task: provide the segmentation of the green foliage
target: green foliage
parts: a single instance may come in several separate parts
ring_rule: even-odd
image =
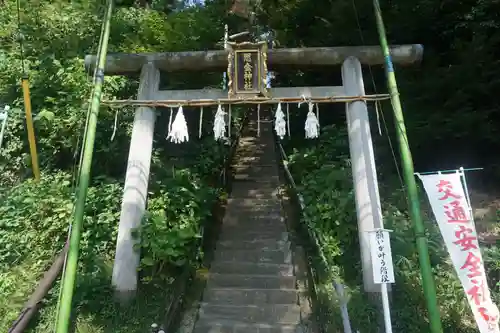
[[[168,189],[161,190],[158,196],[148,203],[149,212],[140,230],[140,245],[142,254],[141,269],[147,272],[146,280],[152,280],[159,276],[164,279],[170,277],[163,272],[171,272],[173,268],[196,264],[202,254],[199,250],[200,242],[204,223],[211,217],[211,212],[218,195],[218,191],[192,176],[188,170],[181,170],[176,172],[175,177],[168,181]]]
[[[59,172],[48,176],[44,176],[38,184],[28,180],[12,188],[1,197],[0,216],[0,298],[1,329],[5,331],[15,319],[27,298],[27,294],[34,288],[35,284],[54,257],[63,247],[68,235],[68,228],[72,220],[73,194],[70,174]],[[98,187],[89,188],[85,212],[84,229],[80,250],[83,265],[90,264],[95,258],[96,253],[103,255],[105,259],[110,259],[116,242],[117,231],[115,224],[119,216],[122,188],[119,184],[102,182]]]
[[[84,66],[83,57],[96,52],[105,1],[41,1],[29,2],[21,0],[21,36],[17,30],[16,1],[3,3],[0,10],[0,105],[12,105],[0,157],[0,331],[7,331],[54,257],[63,247],[72,217],[75,181],[92,82]],[[114,302],[110,283],[121,201],[134,109],[130,107],[115,109],[101,106],[93,160],[91,186],[88,193],[80,252],[80,262],[74,304],[78,332],[134,332],[146,329],[152,322],[161,320],[165,297],[175,271],[167,269],[183,265],[195,265],[200,255],[198,242],[205,222],[210,216],[211,208],[219,194],[214,178],[220,170],[227,147],[214,142],[212,138],[196,140],[177,148],[165,142],[165,136],[159,129],[155,135],[148,210],[140,246],[143,255],[141,275],[144,281],[155,282],[141,285],[136,303],[128,309],[119,308]],[[222,33],[220,22],[222,7],[192,8],[170,14],[123,3],[114,11],[109,52],[147,52],[213,48]],[[19,82],[22,72],[19,42],[20,35],[23,42],[24,68],[29,74],[38,152],[43,176],[39,185],[30,180],[31,164],[25,127],[22,94]],[[135,98],[138,84],[137,78],[105,77],[103,99]],[[35,332],[52,332],[59,287],[57,283],[44,302],[39,319],[33,323]],[[197,76],[167,83],[172,87],[182,84],[187,86],[201,82]],[[205,76],[202,85],[217,85],[221,75]],[[165,118],[158,117],[157,128],[166,129]],[[203,135],[210,137],[207,124]],[[170,152],[180,150],[174,157]]]

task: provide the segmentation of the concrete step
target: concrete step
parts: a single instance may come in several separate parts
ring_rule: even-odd
[[[285,241],[289,240],[288,232],[284,231],[280,232],[275,229],[266,229],[256,230],[248,228],[249,229],[244,229],[236,227],[222,227],[222,230],[219,236],[219,240],[224,241],[230,240],[247,241],[254,241],[261,240],[274,239],[277,241]]]
[[[256,305],[261,304],[297,304],[298,300],[298,291],[294,289],[241,289],[219,288],[213,288],[209,289],[206,289],[202,301],[214,304],[233,304],[237,305],[252,304]]]
[[[226,207],[226,214],[235,215],[241,215],[241,213],[250,214],[248,213],[259,215],[265,215],[269,214],[274,216],[281,215],[282,211],[282,207],[279,200],[277,198],[268,200],[245,198],[229,198],[228,203]]]
[[[265,211],[257,212],[245,209],[240,209],[228,207],[222,222],[223,227],[235,227],[233,228],[241,227],[246,230],[246,229],[250,228],[256,231],[264,229],[284,230],[286,220],[282,215],[280,210],[277,209],[273,211]]]
[[[236,250],[240,249],[242,250],[244,249],[249,250],[254,249],[279,250],[290,249],[290,242],[286,241],[277,241],[273,238],[271,239],[249,240],[245,241],[237,240],[221,240],[217,242],[216,248],[217,250],[230,249]]]
[[[252,220],[262,220],[266,219],[277,220],[284,220],[282,217],[282,211],[281,206],[276,206],[272,205],[249,208],[251,207],[244,208],[231,205],[226,206],[226,213],[229,218],[235,218],[245,216]],[[269,200],[276,200],[279,198],[271,198]],[[238,197],[231,197],[231,199],[235,199]],[[242,199],[249,199],[247,198],[243,198],[239,197]]]
[[[271,176],[263,175],[254,177],[250,176],[251,177],[244,175],[233,175],[232,178],[233,182],[237,182],[244,186],[248,184],[257,184],[264,188],[269,187],[277,187],[281,185],[282,184],[278,176]]]
[[[279,192],[279,184],[266,184],[263,182],[254,182],[238,181],[234,181],[232,186],[232,190],[230,194],[231,198],[248,198],[265,199],[269,199],[278,198]]]
[[[210,273],[217,274],[239,275],[250,276],[254,275],[261,276],[271,276],[275,277],[286,276],[293,276],[294,272],[293,266],[290,264],[276,264],[260,263],[228,262],[224,262],[221,261],[217,262],[213,262],[210,267]]]
[[[249,173],[238,172],[238,173],[233,174],[233,180],[240,181],[246,181],[265,182],[269,182],[273,184],[279,184],[280,179],[278,175],[269,175],[263,176],[263,174]]]
[[[243,213],[239,216],[228,216],[223,219],[222,226],[222,232],[234,232],[239,233],[239,231],[244,232],[255,234],[259,234],[261,232],[269,233],[276,232],[282,232],[286,231],[284,218],[279,215],[268,215],[252,216],[251,213]]]
[[[279,189],[282,184],[279,178],[266,177],[247,179],[237,179],[234,177],[232,178],[233,184],[233,190],[238,190],[242,191],[251,189],[249,190],[267,191],[271,193]],[[236,183],[238,187],[235,186]]]
[[[251,167],[252,166],[257,167],[261,165],[277,165],[278,161],[276,156],[262,155],[258,155],[256,156],[252,154],[251,156],[247,156],[239,155],[235,154],[234,159],[236,165],[243,166]]]
[[[240,157],[254,158],[259,159],[272,158],[276,159],[276,154],[273,146],[261,146],[259,147],[255,146],[253,147],[247,147],[242,149],[238,149],[236,150],[234,155],[237,160]]]
[[[221,274],[209,272],[207,284],[206,288],[226,288],[259,289],[292,289],[296,287],[296,280],[294,276],[278,276],[256,275]]]
[[[274,175],[275,173],[277,176],[279,171],[278,164],[270,165],[258,165],[254,166],[248,165],[240,165],[236,164],[236,165],[231,166],[231,169],[236,173],[240,173],[257,174]]]
[[[282,233],[287,232],[286,224],[280,220],[276,219],[250,219],[244,216],[239,217],[241,218],[225,219],[222,225],[222,232],[225,234],[234,234],[238,235],[245,234],[251,234],[257,236],[261,235],[261,233],[272,238],[276,238],[281,239]]]
[[[266,263],[279,264],[291,264],[291,251],[277,250],[266,250],[260,249],[244,250],[226,249],[216,250],[214,257],[214,261],[237,262]]]
[[[283,325],[277,324],[273,325],[267,324],[243,324],[238,322],[226,321],[216,321],[212,322],[203,320],[198,322],[195,327],[194,333],[290,333],[301,332],[298,325]]]
[[[251,162],[254,161],[251,158],[243,160],[237,161],[239,160],[233,160],[232,168],[247,168],[245,169],[254,168],[260,168],[260,167],[264,168],[270,167],[268,168],[274,167],[278,167],[278,163],[276,162],[265,164],[260,164],[262,163],[256,164]]]
[[[269,218],[279,220],[282,214],[282,207],[279,205],[256,206],[252,207],[243,207],[235,205],[228,205],[226,208],[226,213],[231,218],[235,217],[239,217],[246,216],[252,217],[252,220],[260,220],[264,219],[268,216]]]
[[[243,306],[227,305],[216,305],[208,303],[202,303],[199,312],[199,317],[201,321],[217,322],[221,320],[231,320],[236,322],[253,324],[257,323],[278,324],[300,324],[300,307],[296,305],[247,305]]]
[[[236,206],[234,207],[248,208],[266,206],[276,206],[281,207],[281,200],[277,199],[271,200],[266,199],[246,198],[229,198],[227,201],[228,206],[230,205],[231,207]],[[236,182],[240,185],[242,183]]]
[[[257,141],[252,143],[248,142],[242,143],[238,146],[235,152],[235,154],[244,156],[243,155],[245,154],[249,156],[260,155],[270,154],[271,155],[275,154],[275,148],[273,143],[266,143],[259,140],[260,141]]]
[[[238,167],[247,168],[247,169],[254,168],[267,165],[278,165],[278,161],[276,157],[262,154],[263,155],[257,155],[251,154],[251,156],[235,155],[233,160]],[[274,172],[271,174],[275,174]]]

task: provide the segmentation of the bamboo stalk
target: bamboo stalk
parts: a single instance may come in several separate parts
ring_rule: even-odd
[[[408,198],[409,213],[413,224],[420,266],[420,273],[422,280],[422,287],[427,305],[429,325],[429,332],[434,333],[441,333],[443,332],[434,279],[430,258],[425,227],[422,217],[418,189],[415,181],[413,160],[408,141],[405,124],[402,105],[400,99],[394,68],[388,43],[380,5],[378,0],[373,0],[374,11],[381,49],[385,60],[385,68],[387,84],[391,97],[396,128],[396,132],[398,140],[403,172]]]
[[[85,129],[85,141],[83,145],[83,154],[79,171],[79,182],[73,222],[71,229],[67,259],[60,294],[60,306],[57,313],[55,328],[55,333],[68,333],[70,328],[73,296],[77,273],[80,241],[83,228],[83,224],[85,205],[88,188],[90,180],[90,175],[97,123],[104,80],[104,69],[110,32],[113,4],[113,0],[109,0],[107,4],[107,9],[103,23],[103,32],[101,36],[99,55],[92,96],[87,125]]]

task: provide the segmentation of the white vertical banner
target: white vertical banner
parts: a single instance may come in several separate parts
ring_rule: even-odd
[[[369,238],[373,272],[373,279],[375,284],[381,284],[381,294],[384,317],[385,331],[387,333],[392,333],[392,326],[390,312],[390,307],[388,295],[387,284],[395,282],[389,234],[390,230],[383,229],[379,228],[369,232]]]
[[[370,244],[373,273],[374,283],[378,284],[393,283],[395,282],[394,271],[390,243],[389,230],[382,229],[378,229],[373,231],[369,232],[370,238]]]
[[[456,173],[423,175],[417,174],[423,184],[440,230],[454,266],[465,292],[478,327],[481,333],[500,333],[499,326],[499,311],[496,305],[492,302],[484,268],[484,264],[480,250],[470,205],[462,183],[463,171],[457,171]]]

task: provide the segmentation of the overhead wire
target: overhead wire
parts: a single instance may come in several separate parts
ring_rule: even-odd
[[[380,113],[390,148],[392,156],[400,182],[402,188],[406,196],[407,196],[402,175],[401,176],[400,166],[397,159],[393,143],[389,134],[387,123],[384,114],[383,110],[382,105],[379,100],[375,101],[378,110],[376,111],[380,111]],[[362,30],[359,18],[357,7],[355,1],[357,0],[352,0],[352,5],[355,17],[355,19],[358,29],[360,37],[362,43],[365,44],[365,39]],[[372,67],[369,63],[368,67],[372,85],[374,90],[375,94],[378,94],[378,92],[372,68]]]

